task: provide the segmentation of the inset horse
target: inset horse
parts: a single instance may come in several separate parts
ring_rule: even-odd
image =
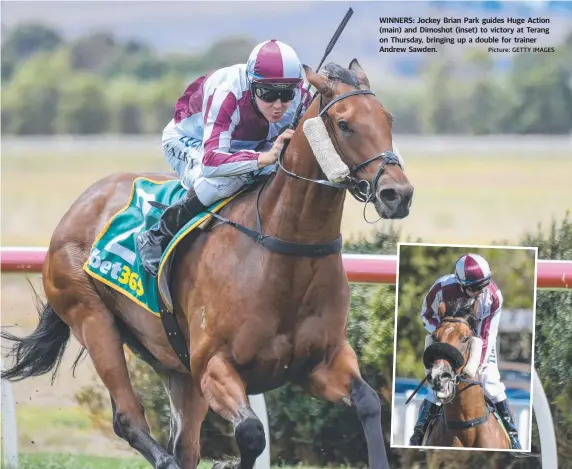
[[[442,320],[431,336],[433,343],[426,348],[423,358],[429,381],[436,398],[442,405],[442,410],[429,426],[422,446],[487,448],[510,449],[510,441],[502,423],[496,415],[494,405],[487,399],[482,384],[476,375],[482,351],[482,341],[473,335],[478,321],[475,314],[478,303],[470,299],[466,301],[459,301],[448,309],[445,303],[440,303],[438,310]]]
[[[190,233],[178,245],[170,267],[169,289],[174,314],[164,311],[161,318],[178,321],[183,336],[178,338],[188,352],[175,353],[160,319],[84,270],[95,242],[131,195],[138,198],[133,182],[142,174],[117,174],[96,182],[77,199],[55,229],[43,268],[43,284],[48,303],[41,309],[39,326],[32,335],[20,339],[4,332],[3,337],[16,341],[12,351],[16,363],[2,375],[10,379],[22,379],[56,370],[71,332],[86,349],[112,399],[114,431],[147,459],[157,469],[195,469],[200,455],[199,440],[201,425],[209,407],[233,424],[241,460],[227,466],[251,469],[266,445],[262,424],[249,405],[247,395],[265,392],[295,382],[318,398],[355,407],[364,429],[371,469],[389,469],[381,423],[381,408],[378,394],[362,379],[356,356],[346,337],[349,307],[349,286],[341,255],[341,223],[346,189],[361,201],[372,202],[381,218],[403,218],[409,214],[413,190],[393,149],[391,115],[374,96],[362,67],[354,59],[348,70],[333,64],[326,67],[327,77],[306,68],[307,79],[318,91],[280,160],[280,167],[269,179],[231,201],[220,212],[222,223]],[[163,379],[170,398],[172,419],[170,444],[167,451],[154,440],[130,380],[122,344],[126,343],[144,357]],[[99,262],[98,267],[138,294],[143,291],[142,275],[125,266]],[[143,200],[142,205],[151,213],[159,208]],[[170,176],[154,175],[157,180],[167,180]],[[116,245],[125,243],[127,231]],[[347,167],[339,173],[341,160]]]

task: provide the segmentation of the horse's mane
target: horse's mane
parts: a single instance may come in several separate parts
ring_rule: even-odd
[[[473,312],[473,308],[475,300],[471,298],[460,298],[452,301],[446,302],[446,312],[445,316],[465,319],[469,324],[473,330],[476,328],[477,318]]]
[[[324,75],[331,81],[335,81],[339,82],[344,83],[358,89],[360,84],[357,76],[355,72],[351,70],[345,68],[337,64],[332,62],[324,66]]]

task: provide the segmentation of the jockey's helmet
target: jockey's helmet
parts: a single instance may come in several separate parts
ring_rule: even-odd
[[[247,75],[249,82],[255,89],[280,91],[281,90],[291,90],[296,88],[303,79],[302,72],[302,66],[295,51],[289,46],[279,41],[272,39],[259,44],[254,48],[249,57],[247,63]]]
[[[481,255],[469,253],[463,255],[456,261],[455,268],[455,273],[456,279],[462,290],[468,295],[472,297],[481,292],[490,283],[492,275],[490,267],[487,261]]]

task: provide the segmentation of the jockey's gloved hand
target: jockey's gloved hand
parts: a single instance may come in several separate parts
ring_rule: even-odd
[[[294,130],[286,128],[277,138],[269,152],[263,152],[259,154],[258,161],[258,168],[262,168],[269,165],[276,163],[282,149],[287,140],[289,140],[294,135]]]
[[[272,142],[276,141],[279,136],[291,127],[288,125],[281,128],[276,136],[271,138],[266,142]]]
[[[279,136],[287,130],[290,129],[290,125],[287,125],[280,129],[279,133],[278,131],[278,136]]]

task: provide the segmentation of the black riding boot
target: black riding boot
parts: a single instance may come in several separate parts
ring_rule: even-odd
[[[421,446],[422,444],[423,438],[432,419],[438,415],[440,408],[438,405],[432,403],[426,399],[425,399],[421,405],[419,413],[418,419],[414,428],[414,433],[410,439],[409,446]]]
[[[192,187],[182,199],[165,209],[158,222],[147,231],[140,233],[137,237],[137,245],[140,255],[142,264],[146,271],[153,276],[156,277],[158,273],[159,264],[163,253],[172,239],[183,226],[195,216],[203,211],[207,208],[200,202]]]
[[[509,449],[522,449],[520,443],[517,430],[508,406],[508,401],[506,399],[502,401],[495,404],[495,406],[501,417],[505,428],[510,438],[511,448]]]

